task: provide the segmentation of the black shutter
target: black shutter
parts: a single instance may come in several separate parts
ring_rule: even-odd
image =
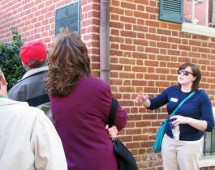
[[[183,21],[183,13],[184,5],[183,1],[185,0],[160,0],[160,10],[159,19],[162,20],[173,22],[180,23],[184,22]]]
[[[69,5],[62,7],[58,9],[56,9],[55,14],[55,34],[56,36],[59,32],[61,28],[68,28],[72,31],[74,31],[80,33],[80,4],[78,1]]]

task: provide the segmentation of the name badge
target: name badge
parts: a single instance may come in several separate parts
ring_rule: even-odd
[[[175,102],[177,102],[179,100],[175,98],[171,98],[170,101]]]

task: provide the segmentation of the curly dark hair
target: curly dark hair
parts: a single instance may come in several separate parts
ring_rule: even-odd
[[[179,70],[184,69],[189,66],[189,68],[190,66],[194,77],[196,77],[196,78],[193,83],[192,86],[191,92],[192,91],[197,91],[199,87],[199,85],[201,78],[201,72],[197,65],[190,63],[186,63],[182,64],[179,68]],[[179,84],[178,85],[181,89],[181,85]]]
[[[75,86],[80,79],[85,76],[90,76],[91,72],[90,65],[90,59],[88,55],[88,51],[86,46],[82,41],[77,33],[71,31],[66,28],[63,28],[58,35],[55,40],[53,44],[53,48],[50,52],[48,59],[49,69],[47,75],[46,82],[46,86],[49,94],[53,96],[57,96],[62,97],[68,95]]]

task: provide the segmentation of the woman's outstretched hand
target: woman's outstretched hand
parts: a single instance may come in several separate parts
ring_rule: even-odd
[[[141,105],[145,105],[143,106],[146,107],[146,108],[150,106],[150,101],[147,99],[149,98],[148,95],[143,94],[145,93],[139,92],[136,97],[136,100],[137,104]]]

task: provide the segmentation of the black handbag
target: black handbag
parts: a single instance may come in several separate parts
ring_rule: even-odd
[[[113,141],[115,156],[116,154],[118,165],[118,169],[121,170],[138,170],[137,163],[136,165],[136,160],[134,158],[132,154],[128,149],[119,139],[115,138],[114,137]],[[110,110],[109,120],[108,122],[110,128],[113,124],[114,126],[115,115],[118,104],[118,102],[117,100],[113,98],[112,101],[111,109]]]

